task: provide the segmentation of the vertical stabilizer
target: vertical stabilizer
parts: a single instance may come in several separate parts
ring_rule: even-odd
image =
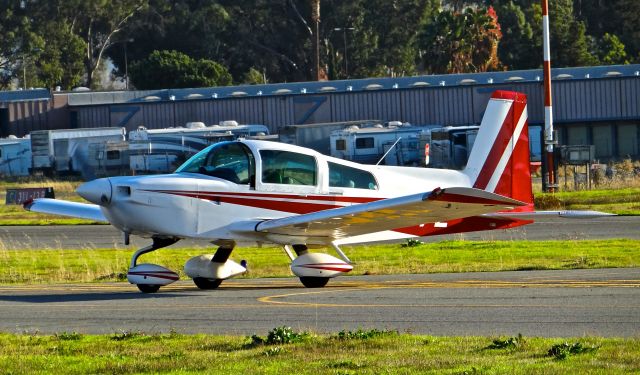
[[[502,195],[528,203],[522,210],[528,211],[533,210],[533,197],[531,183],[528,129],[527,102],[525,94],[509,91],[495,91],[492,95],[484,115],[464,173],[468,175],[473,187]]]

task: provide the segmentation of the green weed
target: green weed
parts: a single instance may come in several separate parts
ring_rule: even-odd
[[[347,331],[343,330],[339,332],[336,336],[337,339],[342,340],[364,340],[384,336],[398,335],[399,334],[397,330],[383,330],[373,329],[365,331],[361,329],[354,331]]]
[[[566,359],[569,355],[573,355],[591,352],[595,352],[598,348],[594,346],[585,346],[578,342],[571,344],[564,342],[564,343],[553,345],[549,350],[546,356],[553,357],[558,360],[562,360]]]
[[[57,333],[53,336],[61,341],[71,341],[80,340],[82,337],[82,335],[76,332],[69,332],[71,333],[65,332],[61,332],[63,333]]]
[[[517,348],[521,348],[525,343],[524,337],[520,334],[516,337],[511,337],[505,340],[499,339],[494,339],[492,343],[485,349],[507,349],[512,350]]]

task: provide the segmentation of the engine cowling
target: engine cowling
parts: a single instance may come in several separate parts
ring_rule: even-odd
[[[307,253],[297,257],[291,264],[291,269],[294,274],[299,277],[309,277],[332,278],[351,271],[354,267],[340,259],[324,253]]]
[[[139,284],[148,285],[158,285],[162,286],[167,285],[179,280],[179,276],[177,273],[166,268],[155,264],[145,263],[143,264],[139,264],[129,269],[127,276],[127,280],[132,284],[139,285]]]

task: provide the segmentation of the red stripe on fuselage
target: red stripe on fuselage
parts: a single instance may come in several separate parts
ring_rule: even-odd
[[[349,203],[366,203],[383,199],[384,198],[354,197],[324,196],[314,195],[310,196],[294,194],[287,195],[283,194],[236,193],[224,192],[207,192],[185,191],[159,190],[147,190],[145,191],[175,195],[220,202],[273,210],[292,213],[303,214],[341,207],[344,206],[337,204],[331,204],[332,202]],[[327,203],[297,202],[289,200],[323,201]],[[271,200],[273,199],[289,199],[287,200]]]

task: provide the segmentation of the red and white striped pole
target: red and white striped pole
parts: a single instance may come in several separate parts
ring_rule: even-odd
[[[555,178],[554,155],[554,142],[553,121],[552,106],[551,83],[550,43],[549,21],[548,12],[548,0],[542,0],[543,43],[543,50],[544,60],[543,67],[544,89],[545,123],[544,139],[546,155],[543,155],[543,163],[546,162],[545,175],[543,178],[543,186],[547,192],[554,192],[556,185]]]

